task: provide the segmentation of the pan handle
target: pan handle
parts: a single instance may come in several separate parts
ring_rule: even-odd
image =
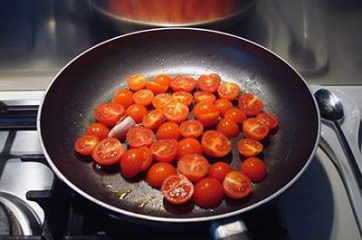
[[[210,231],[213,239],[216,240],[250,240],[251,238],[249,235],[247,228],[245,224],[241,218],[240,217],[236,220],[234,219],[232,220],[230,219],[215,221],[210,224]]]

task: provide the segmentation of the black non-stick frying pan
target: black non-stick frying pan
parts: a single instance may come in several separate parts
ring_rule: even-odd
[[[196,29],[172,28],[145,31],[124,35],[102,43],[84,52],[65,66],[55,78],[44,97],[38,116],[38,127],[45,156],[56,175],[73,189],[90,200],[114,212],[140,219],[169,222],[193,222],[220,219],[241,213],[261,205],[276,197],[295,182],[308,165],[316,148],[319,137],[320,124],[319,113],[314,99],[306,84],[294,69],[279,57],[259,45],[235,36],[218,32]],[[213,209],[202,209],[191,203],[184,206],[172,206],[163,201],[161,192],[148,186],[143,180],[128,182],[122,178],[118,168],[100,169],[91,161],[81,158],[74,153],[73,146],[76,138],[82,135],[90,122],[94,121],[93,110],[96,105],[110,100],[115,90],[125,86],[125,80],[130,74],[141,73],[150,79],[157,74],[166,73],[173,76],[178,74],[198,76],[202,74],[214,72],[220,74],[223,80],[236,82],[246,91],[254,91],[266,104],[266,109],[275,114],[280,120],[280,127],[278,132],[270,137],[265,146],[263,157],[268,169],[268,177],[263,181],[255,185],[251,196],[243,201],[224,200],[221,205]],[[232,164],[236,169],[241,159],[235,146],[232,153]]]

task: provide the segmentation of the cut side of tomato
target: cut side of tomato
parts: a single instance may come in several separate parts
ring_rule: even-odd
[[[89,125],[86,131],[86,134],[89,135],[93,135],[97,136],[100,140],[105,138],[107,137],[109,132],[109,128],[103,124],[101,123],[93,123]]]
[[[233,108],[233,105],[229,100],[225,99],[218,99],[217,101],[216,99],[215,105],[220,111],[221,115],[225,115],[225,114],[228,110]]]
[[[74,150],[80,154],[86,156],[90,156],[92,153],[94,149],[100,140],[98,136],[91,134],[93,135],[86,135],[79,137],[76,141],[74,145]]]
[[[174,92],[175,91],[181,91],[192,92],[196,85],[196,80],[193,78],[189,76],[178,76],[171,80],[170,85]]]
[[[189,106],[192,104],[193,98],[192,94],[188,92],[182,91],[177,91],[172,94],[173,99],[176,100],[176,101],[186,105]]]
[[[278,120],[273,114],[265,112],[262,112],[257,114],[256,119],[260,122],[266,125],[271,130],[275,129],[279,126],[279,122]]]
[[[147,89],[143,89],[134,93],[133,97],[133,101],[138,104],[144,105],[145,106],[149,106],[151,104],[154,97],[154,93],[151,90]]]
[[[141,89],[145,88],[147,80],[146,80],[145,76],[138,74],[136,74],[129,76],[126,81],[128,88],[134,91],[137,91]]]
[[[264,124],[260,122],[255,118],[247,118],[249,119],[245,120],[242,127],[244,136],[248,138],[254,139],[260,141],[264,139],[268,136],[269,130],[269,128]]]
[[[255,94],[249,93],[244,93],[246,94],[242,94],[239,98],[239,107],[246,115],[247,116],[255,116],[259,113],[263,111],[264,107],[264,105],[263,101],[258,98]]]
[[[221,80],[220,76],[217,74],[209,74],[207,75],[202,75],[198,78],[197,83],[198,87],[203,91],[207,92],[212,93],[216,92],[220,84]]]
[[[140,123],[142,122],[145,115],[147,115],[148,112],[145,106],[140,104],[133,104],[127,108],[125,115],[128,116],[132,117],[132,118],[136,123]]]
[[[238,149],[240,154],[246,157],[253,157],[257,155],[262,152],[263,148],[263,145],[258,141],[253,139],[243,138],[244,139],[240,139],[238,143]]]
[[[146,178],[146,182],[151,186],[155,188],[159,188],[161,187],[164,180],[168,177],[177,173],[175,167],[169,163],[163,162],[153,164],[149,170],[148,170]]]
[[[194,193],[194,187],[192,183],[186,177],[181,174],[177,174],[169,176],[165,179],[162,185],[162,191],[165,198],[165,199],[171,203],[176,204],[181,204],[185,203],[191,199]]]
[[[151,145],[150,149],[155,159],[160,162],[169,162],[173,161],[176,157],[178,152],[178,143],[176,140],[172,139],[168,139],[164,140],[160,140],[156,142]]]
[[[204,128],[201,122],[197,120],[188,120],[183,122],[182,122],[180,126],[181,135],[185,138],[197,138],[201,136],[203,132]]]
[[[246,175],[254,182],[259,182],[263,180],[266,176],[267,172],[267,169],[264,163],[261,159],[255,157],[251,157],[242,162],[241,166],[240,167],[241,171]]]
[[[168,86],[166,85],[161,84],[153,81],[149,81],[147,82],[146,83],[146,88],[150,90],[155,94],[165,93],[168,89]]]
[[[177,159],[179,159],[184,156],[190,154],[202,154],[202,150],[201,145],[198,140],[197,140],[193,138],[185,138],[178,143],[178,152]]]
[[[92,156],[94,160],[98,163],[102,165],[112,165],[118,163],[122,156],[125,150],[121,143],[118,139],[114,138],[106,138],[102,140],[101,140],[94,149],[92,153]]]
[[[154,133],[150,129],[140,126],[132,126],[128,131],[126,135],[126,140],[129,146],[133,148],[139,148],[145,146],[150,146],[153,142],[155,137]]]
[[[240,93],[240,88],[237,84],[229,82],[224,82],[223,84],[222,82],[218,89],[218,95],[222,98],[232,101],[237,98],[237,97]]]
[[[180,159],[177,164],[177,167],[180,173],[187,177],[191,182],[197,182],[207,175],[209,165],[207,159],[201,155],[197,154],[189,154],[180,158]]]
[[[232,148],[230,140],[223,134],[217,131],[212,130],[208,130],[203,134],[201,142],[202,150],[208,155],[212,157],[218,157],[218,158],[226,156],[230,152]]]
[[[219,109],[213,104],[209,102],[201,102],[197,104],[196,105],[193,110],[195,117],[198,120],[205,126],[211,126],[217,123],[218,119],[219,119],[220,113]]]
[[[172,79],[169,75],[165,74],[159,74],[161,75],[157,75],[154,79],[153,81],[160,84],[164,85],[168,87],[170,86],[170,83]]]
[[[141,171],[145,171],[145,170],[149,169],[152,164],[152,154],[151,150],[147,147],[142,147],[137,149],[140,153],[142,161]]]
[[[110,127],[114,126],[120,119],[124,114],[125,110],[125,109],[122,105],[115,103],[106,103],[98,105],[95,109],[95,116],[98,121]]]
[[[178,124],[186,120],[188,116],[189,112],[189,108],[186,105],[175,101],[167,105],[163,108],[163,112],[167,120],[170,121],[178,123]]]
[[[250,180],[247,176],[242,173],[235,171],[230,171],[226,176],[223,182],[223,189],[225,194],[229,197],[233,199],[242,199],[246,197],[251,193],[252,189],[251,181]]]
[[[144,127],[154,130],[158,128],[163,123],[164,119],[164,115],[162,109],[156,109],[151,111],[145,116],[144,117],[142,122]]]
[[[227,174],[233,170],[231,166],[228,163],[224,162],[215,162],[214,165],[213,163],[209,169],[208,176],[212,178],[214,178],[218,180],[222,183],[225,178]]]
[[[168,104],[174,101],[174,99],[170,94],[166,93],[162,93],[155,96],[152,102],[153,107],[156,108],[156,109],[165,107]]]
[[[207,92],[202,91],[198,91],[194,93],[194,99],[196,104],[203,101],[207,101],[213,103],[215,103],[216,99],[216,96],[214,94]]]
[[[217,180],[213,178],[205,178],[196,183],[196,184],[194,188],[194,193],[193,200],[197,206],[204,208],[210,208],[218,206],[222,201],[224,196],[223,188],[221,183]]]

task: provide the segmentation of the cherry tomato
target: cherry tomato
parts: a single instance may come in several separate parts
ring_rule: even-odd
[[[207,159],[201,155],[197,154],[189,154],[180,158],[180,159],[177,164],[177,167],[180,173],[187,177],[191,182],[196,182],[202,179],[207,174],[209,165]]]
[[[239,96],[239,107],[246,115],[247,116],[255,116],[262,111],[263,111],[264,107],[264,105],[263,101],[258,98],[255,94],[250,93],[246,93]]]
[[[135,74],[133,75],[128,77],[126,81],[129,88],[130,89],[134,91],[137,91],[141,89],[145,88],[147,80],[146,80],[145,76],[139,74]]]
[[[253,139],[243,138],[244,139],[240,139],[238,143],[238,149],[241,155],[245,156],[246,157],[253,157],[259,154],[263,149],[263,145],[258,141]]]
[[[157,109],[158,108],[162,108],[168,104],[174,101],[173,97],[170,94],[166,93],[162,93],[157,95],[156,95],[152,101],[152,103],[153,107]]]
[[[218,123],[216,127],[216,130],[222,133],[229,138],[233,138],[237,136],[239,133],[239,127],[237,123],[229,119],[221,119]]]
[[[149,106],[151,104],[154,97],[154,93],[151,90],[147,89],[142,89],[134,93],[133,97],[133,101],[138,104],[144,105],[145,106]]]
[[[193,97],[191,93],[183,91],[177,91],[172,94],[173,99],[188,106],[190,106],[193,100]]]
[[[225,177],[228,173],[232,171],[232,167],[227,163],[223,162],[215,162],[214,165],[213,163],[209,169],[208,176],[212,178],[214,178],[218,180],[222,183],[225,178]]]
[[[242,162],[241,166],[240,167],[241,171],[246,175],[254,182],[258,182],[262,181],[265,177],[267,173],[267,169],[264,163],[261,159],[255,157],[251,157]]]
[[[117,91],[116,91],[113,98],[113,102],[117,103],[118,104],[122,105],[126,108],[133,104],[133,93],[127,89],[121,89]]]
[[[142,164],[143,164],[141,152],[137,149],[129,149],[123,154],[120,162],[120,166],[122,175],[126,178],[131,178],[137,175],[142,169]]]
[[[229,82],[223,82],[225,83],[221,83],[221,84],[218,88],[218,95],[222,98],[232,101],[238,96],[240,92],[240,88],[237,84]]]
[[[80,154],[86,156],[90,156],[92,153],[94,149],[100,140],[98,136],[94,135],[85,135],[80,137],[76,140],[76,141],[74,145],[74,150]]]
[[[145,116],[144,117],[142,122],[144,127],[154,130],[158,128],[163,123],[164,119],[164,115],[162,109],[156,109],[151,111]]]
[[[153,81],[149,81],[147,82],[146,83],[146,88],[150,90],[155,94],[165,93],[168,89],[168,86],[166,85],[161,84]]]
[[[203,134],[201,142],[202,150],[208,155],[214,157],[218,157],[218,158],[226,156],[231,150],[232,146],[230,140],[223,134],[217,131],[213,130],[208,130]]]
[[[213,104],[209,102],[201,102],[197,104],[196,105],[193,110],[195,117],[198,120],[205,126],[209,126],[213,125],[217,122],[220,115],[220,112],[218,108]]]
[[[120,119],[124,114],[125,110],[123,106],[119,104],[115,103],[105,103],[97,106],[95,110],[95,116],[98,121],[106,125],[107,126],[114,126]]]
[[[216,99],[215,105],[220,111],[221,115],[225,115],[225,114],[228,110],[233,108],[233,105],[229,100],[225,99],[218,99],[217,101]]]
[[[180,131],[179,127],[176,123],[172,122],[168,122],[164,123],[159,127],[157,131],[156,136],[158,140],[163,139],[175,139],[177,140],[180,136]]]
[[[250,118],[246,120],[245,120],[242,127],[243,133],[245,137],[253,139],[260,141],[264,139],[268,136],[269,130],[269,129],[265,124],[260,122],[255,118]]]
[[[161,75],[157,75],[154,79],[153,81],[160,84],[164,85],[168,87],[170,86],[170,83],[172,78],[168,75],[164,74],[159,74]]]
[[[86,131],[86,134],[89,135],[94,135],[98,137],[99,139],[103,139],[107,137],[109,132],[109,128],[103,124],[101,123],[93,123],[89,125]]]
[[[245,113],[241,110],[237,108],[232,108],[228,110],[227,110],[225,114],[224,115],[225,119],[229,119],[239,124],[243,123],[247,118],[246,117]]]
[[[170,176],[165,179],[162,185],[162,191],[165,198],[165,199],[171,203],[176,204],[181,204],[186,202],[190,200],[192,197],[194,193],[194,187],[192,183],[184,176],[181,174],[175,174]]]
[[[223,189],[225,194],[229,197],[233,199],[241,199],[246,197],[251,193],[252,187],[250,179],[247,176],[240,172],[234,171],[230,171],[226,176],[223,182]]]
[[[177,76],[171,80],[170,85],[173,91],[181,91],[192,92],[196,85],[196,83],[195,79],[189,76]]]
[[[278,127],[279,123],[278,119],[273,115],[270,113],[264,112],[260,112],[262,113],[258,113],[256,117],[258,121],[263,123],[268,126],[270,130],[275,129]]]
[[[195,204],[203,208],[210,208],[218,206],[222,201],[224,196],[223,188],[221,183],[217,180],[213,178],[204,178],[197,182],[194,188],[194,191],[193,200]]]
[[[106,138],[102,140],[101,140],[94,149],[92,153],[92,156],[94,160],[98,163],[102,165],[112,165],[118,162],[121,158],[125,150],[121,143],[118,139],[114,138]]]
[[[221,80],[220,76],[217,74],[210,74],[208,75],[202,75],[198,78],[197,83],[198,87],[203,91],[207,92],[212,93],[216,92],[220,84]]]
[[[132,126],[128,131],[126,135],[126,140],[129,146],[131,146],[133,148],[139,148],[145,146],[150,146],[153,142],[155,137],[153,132],[151,130],[141,126]]]
[[[163,109],[164,114],[167,120],[172,121],[177,123],[181,123],[182,122],[188,118],[189,110],[189,109],[186,105],[175,101],[165,106]]]
[[[197,138],[202,135],[204,128],[201,122],[197,120],[188,120],[181,123],[180,128],[181,135],[185,138]]]
[[[177,159],[179,159],[184,156],[188,154],[202,154],[202,150],[201,145],[198,140],[197,140],[193,138],[185,138],[178,143],[178,152]]]
[[[152,154],[151,150],[147,147],[143,147],[136,149],[140,152],[142,161],[141,171],[144,171],[148,169],[152,164]]]
[[[133,104],[127,108],[125,115],[128,116],[132,117],[133,120],[137,123],[141,123],[143,120],[144,116],[146,116],[148,112],[145,106],[140,104]]]
[[[156,160],[160,162],[169,162],[173,161],[176,157],[178,152],[178,143],[176,140],[172,139],[167,139],[163,140],[160,140],[152,144],[150,148],[151,151]]]
[[[213,103],[215,103],[216,99],[216,96],[214,94],[207,92],[202,91],[198,91],[194,93],[194,97],[195,103],[200,103],[198,102],[207,101]]]
[[[172,165],[168,163],[162,162],[158,162],[160,163],[155,163],[155,164],[151,166],[147,173],[146,180],[147,183],[151,186],[157,188],[161,187],[164,180],[168,177],[174,174],[176,174],[176,168]]]

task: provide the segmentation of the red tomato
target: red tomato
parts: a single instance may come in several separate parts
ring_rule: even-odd
[[[217,180],[213,178],[204,178],[197,182],[194,188],[194,193],[193,200],[195,204],[203,208],[210,208],[218,206],[222,201],[224,196],[223,188],[221,183]]]
[[[229,119],[221,119],[218,123],[216,127],[216,130],[222,133],[229,138],[233,138],[237,136],[238,136],[239,132],[239,127],[237,123]]]
[[[125,110],[123,106],[119,104],[115,103],[105,103],[98,105],[95,109],[95,116],[98,121],[106,125],[107,126],[114,126],[120,119],[124,114]]]
[[[163,140],[160,140],[152,144],[150,148],[151,151],[156,160],[160,162],[169,162],[173,161],[176,157],[178,152],[178,143],[176,140],[172,139],[167,139]]]
[[[164,85],[168,87],[170,86],[170,83],[172,78],[169,76],[165,74],[159,74],[161,75],[157,75],[154,79],[153,81],[160,84]]]
[[[207,92],[212,93],[216,92],[220,84],[221,80],[220,76],[217,74],[211,74],[207,75],[201,75],[197,81],[197,84],[200,90]]]
[[[246,120],[245,120],[242,127],[243,133],[245,137],[253,139],[260,141],[264,139],[268,136],[269,130],[269,128],[264,124],[260,122],[255,118],[250,118]]]
[[[236,108],[232,108],[228,110],[227,110],[225,114],[224,115],[225,119],[229,119],[239,124],[243,123],[246,119],[247,119],[245,113],[241,110]]]
[[[144,171],[148,169],[152,164],[152,154],[151,150],[147,147],[140,147],[142,148],[138,148],[139,153],[140,151],[142,162],[141,171]]]
[[[153,142],[155,137],[153,132],[151,130],[141,126],[132,126],[128,131],[126,135],[126,140],[129,146],[131,146],[133,148],[139,148],[145,146],[150,146]]]
[[[194,193],[194,187],[192,183],[184,176],[181,174],[175,174],[170,176],[165,179],[162,185],[162,191],[165,198],[165,199],[171,203],[176,204],[181,204],[186,202],[190,200]]]
[[[198,91],[194,93],[194,97],[195,103],[200,103],[198,102],[207,101],[213,103],[215,103],[216,99],[216,96],[214,94],[207,92],[202,91]]]
[[[134,91],[137,91],[144,88],[146,85],[146,80],[145,76],[138,74],[134,74],[127,78],[126,83],[127,81],[127,85],[129,88],[130,89]]]
[[[147,89],[143,89],[134,93],[133,97],[133,101],[138,104],[144,105],[145,106],[149,106],[151,104],[154,97],[154,93],[151,90]]]
[[[102,140],[101,140],[94,149],[92,153],[92,156],[94,160],[98,163],[102,165],[112,165],[116,163],[120,160],[125,149],[124,148],[119,140],[115,138],[106,138]]]
[[[188,120],[181,123],[180,128],[181,135],[185,138],[197,138],[202,135],[204,128],[201,122],[197,120]]]
[[[116,91],[113,98],[113,102],[114,102],[118,104],[122,105],[126,108],[133,104],[133,93],[127,89],[121,89],[117,91]]]
[[[180,173],[187,177],[191,182],[196,182],[205,177],[208,171],[209,164],[206,158],[201,155],[197,154],[189,154],[180,158],[180,159],[177,164],[177,167]]]
[[[178,152],[177,159],[179,159],[184,156],[188,154],[202,154],[202,150],[201,145],[198,140],[197,140],[193,138],[185,138],[178,143]]]
[[[232,171],[232,167],[227,163],[223,162],[215,162],[214,165],[213,163],[209,169],[208,176],[212,178],[214,178],[218,180],[222,183],[225,177],[228,173]]]
[[[140,104],[133,104],[127,108],[125,115],[128,116],[132,117],[132,118],[136,123],[140,123],[142,122],[145,115],[147,115],[148,112],[145,106]]]
[[[256,119],[260,122],[264,123],[270,130],[275,129],[278,127],[279,123],[278,119],[273,115],[270,113],[264,112],[262,112],[257,114]]]
[[[168,177],[174,174],[176,174],[176,168],[172,165],[168,163],[162,162],[161,162],[153,164],[149,170],[148,170],[146,178],[146,182],[151,186],[157,188],[161,187],[164,180]]]
[[[221,115],[224,115],[228,110],[233,108],[233,105],[229,100],[225,99],[218,99],[217,101],[216,99],[215,105],[220,111]]]
[[[220,97],[221,98],[227,99],[231,101],[233,101],[238,96],[240,92],[240,88],[237,84],[229,82],[224,82],[223,84],[222,82],[218,89],[218,94]]]
[[[192,92],[196,85],[196,83],[195,79],[189,76],[178,76],[171,80],[170,85],[174,92],[175,91],[181,91]]]
[[[93,123],[89,125],[86,131],[86,134],[89,135],[94,135],[98,137],[100,138],[98,139],[103,139],[107,137],[108,136],[109,128],[103,124],[101,123]]]
[[[177,140],[180,136],[180,131],[179,127],[176,123],[172,122],[168,122],[164,123],[159,127],[157,131],[156,136],[158,140],[163,139],[175,139]]]
[[[158,108],[162,108],[168,104],[174,101],[173,97],[170,94],[166,93],[162,93],[157,95],[156,95],[152,101],[152,103],[153,107],[157,109]]]
[[[259,113],[263,111],[264,107],[264,105],[263,101],[258,98],[255,94],[249,93],[244,93],[246,94],[242,94],[239,98],[239,107],[246,115],[247,116],[255,116]]]
[[[263,150],[263,146],[259,141],[252,139],[242,138],[238,143],[238,149],[241,155],[245,156],[246,157],[253,157],[259,154]]]
[[[251,157],[242,162],[241,166],[240,167],[241,171],[246,175],[254,182],[258,182],[262,181],[265,177],[267,173],[267,169],[264,163],[261,159],[255,157]]]
[[[149,81],[147,82],[146,83],[146,88],[150,90],[155,94],[165,93],[168,89],[168,86],[166,85],[161,84],[153,81]]]
[[[86,156],[90,156],[92,153],[94,149],[100,140],[98,136],[94,135],[85,135],[80,137],[76,140],[76,141],[74,145],[74,150],[80,154]]]
[[[218,108],[213,104],[209,102],[201,102],[197,104],[196,105],[193,110],[195,117],[198,120],[205,126],[209,126],[213,125],[217,122],[220,115],[220,112]]]
[[[218,157],[218,158],[226,156],[231,150],[232,146],[230,140],[223,134],[217,131],[212,130],[208,130],[203,134],[201,142],[202,150],[208,155],[214,157]]]
[[[142,121],[144,127],[154,130],[158,128],[163,123],[164,119],[164,115],[162,109],[156,109],[149,112],[148,113],[143,119],[143,123]]]
[[[183,91],[177,91],[172,94],[173,99],[188,106],[190,106],[193,100],[193,97],[191,93]]]
[[[143,162],[141,152],[137,149],[128,149],[122,156],[120,163],[121,172],[124,178],[131,178],[137,175],[142,170],[142,166]]]
[[[233,199],[241,199],[246,197],[251,193],[252,189],[251,181],[250,180],[247,176],[242,173],[235,171],[230,171],[226,176],[223,182],[223,189],[225,194],[229,197]]]
[[[167,120],[172,121],[177,123],[181,123],[182,122],[188,118],[189,110],[189,109],[186,105],[175,101],[165,106],[163,109],[164,114]]]

